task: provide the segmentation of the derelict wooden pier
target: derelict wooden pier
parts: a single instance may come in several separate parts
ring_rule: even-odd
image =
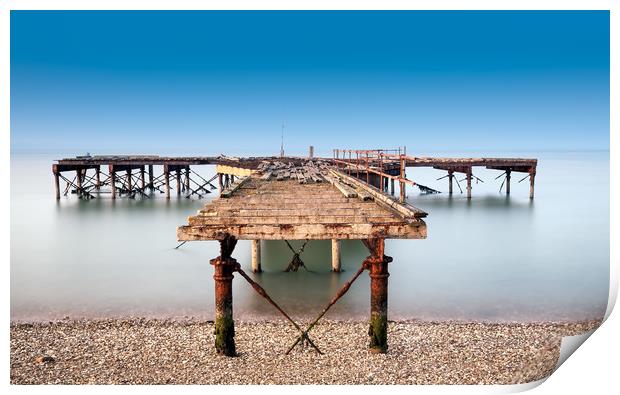
[[[309,339],[308,331],[349,288],[354,280],[365,270],[369,270],[371,279],[370,349],[377,352],[385,352],[387,348],[387,308],[388,264],[392,259],[384,254],[384,240],[391,238],[421,239],[426,237],[426,225],[423,219],[426,213],[406,203],[402,203],[373,187],[329,166],[318,167],[312,159],[294,166],[279,167],[280,162],[264,166],[251,175],[240,179],[218,198],[209,203],[194,216],[188,217],[188,224],[177,229],[178,241],[217,240],[221,246],[221,255],[210,262],[215,267],[216,297],[216,347],[218,352],[230,356],[235,355],[232,285],[233,273],[238,272],[264,297],[291,321],[301,333],[298,341],[307,340],[320,352],[319,348]],[[267,292],[244,273],[240,264],[231,256],[238,239],[253,240],[252,267],[255,272],[260,272],[260,240],[332,240],[332,270],[340,271],[339,242],[343,239],[361,239],[370,252],[353,279],[345,285],[311,326],[304,331],[269,297]],[[303,263],[301,252],[293,250],[293,258],[288,270],[297,270]],[[281,170],[288,175],[287,179],[274,172]]]
[[[113,197],[150,198],[161,192],[169,199],[174,188],[178,197],[200,198],[219,188],[220,196],[209,202],[176,231],[179,242],[213,240],[220,243],[220,255],[210,261],[214,267],[216,318],[216,348],[219,353],[229,356],[236,355],[233,313],[232,282],[234,273],[238,274],[287,319],[299,333],[297,341],[288,348],[287,354],[300,342],[308,343],[321,353],[320,348],[309,336],[310,331],[364,271],[368,271],[371,281],[370,303],[369,346],[372,352],[387,352],[388,263],[393,259],[385,254],[385,239],[424,239],[427,233],[425,218],[428,214],[407,203],[407,187],[417,187],[424,193],[440,192],[429,186],[421,185],[407,177],[406,168],[429,167],[448,173],[436,180],[448,178],[448,194],[453,195],[454,183],[463,192],[455,173],[465,174],[467,199],[472,197],[472,179],[478,179],[473,170],[482,167],[503,172],[495,179],[503,178],[500,188],[510,195],[511,173],[524,173],[530,182],[530,199],[533,199],[537,160],[518,158],[437,158],[408,156],[405,150],[334,150],[333,158],[314,158],[312,146],[308,157],[262,157],[240,158],[222,156],[214,157],[170,157],[129,155],[85,156],[58,160],[52,167],[56,198],[72,193],[83,199],[90,199],[108,192]],[[340,240],[360,240],[370,252],[357,271],[309,326],[303,329],[269,296],[268,292],[243,271],[241,264],[232,257],[237,240],[252,240],[252,271],[261,273],[261,240],[284,240],[293,254],[287,271],[304,267],[302,252],[308,240],[332,240],[332,271],[341,272]],[[216,174],[209,178],[202,177],[195,169],[203,165],[216,165]],[[302,247],[296,251],[288,240],[304,240]],[[60,180],[67,182],[64,190],[60,190]],[[395,183],[399,186],[396,198]]]

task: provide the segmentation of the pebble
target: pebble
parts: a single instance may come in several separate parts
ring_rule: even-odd
[[[214,322],[187,319],[179,321],[137,318],[117,320],[66,320],[49,323],[10,323],[10,380],[12,384],[374,384],[513,384],[543,379],[552,373],[558,359],[562,336],[579,334],[597,327],[601,321],[541,323],[488,323],[401,321],[389,323],[388,335],[389,349],[387,354],[373,354],[368,351],[367,322],[323,321],[310,332],[310,337],[325,355],[318,355],[311,346],[298,346],[288,355],[284,354],[299,334],[285,321],[255,322],[236,322],[236,346],[239,356],[232,358],[217,355],[214,349]]]

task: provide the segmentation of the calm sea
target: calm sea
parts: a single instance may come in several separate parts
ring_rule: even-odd
[[[422,196],[417,189],[409,191],[408,202],[428,212],[428,238],[424,240],[387,240],[385,253],[391,256],[388,303],[391,319],[515,321],[576,320],[602,317],[607,305],[609,276],[609,151],[591,152],[438,153],[445,156],[518,156],[539,158],[535,200],[529,201],[529,182],[514,174],[510,198],[499,192],[501,180],[493,180],[500,172],[477,168],[474,173],[485,182],[473,183],[473,198],[469,202],[455,184],[456,195],[447,196],[447,180],[435,180],[446,173],[431,169],[408,169],[408,177],[445,193]],[[213,319],[214,287],[209,259],[219,255],[217,242],[191,242],[177,249],[175,229],[217,194],[217,190],[207,199],[166,199],[160,193],[150,199],[110,199],[109,193],[88,202],[72,196],[54,200],[51,160],[76,154],[16,154],[11,156],[11,319],[16,320],[140,316],[166,318],[185,316]],[[283,241],[263,242],[263,274],[253,276],[293,317],[314,317],[346,280],[354,274],[367,252],[359,241],[342,242],[343,274],[330,273],[330,241],[310,241],[302,256],[310,272],[282,273],[292,256]],[[234,281],[234,311],[236,319],[248,320],[273,318],[279,315],[238,275]],[[332,319],[362,319],[369,315],[369,277],[364,274],[328,315]],[[250,243],[240,240],[233,255],[250,272]],[[194,168],[205,178],[215,173],[213,165]]]

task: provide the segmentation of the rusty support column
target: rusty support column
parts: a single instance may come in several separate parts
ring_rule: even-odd
[[[181,172],[179,168],[177,168],[176,171],[176,182],[177,196],[180,196],[181,194]]]
[[[149,186],[152,192],[155,188],[154,187],[154,176],[153,165],[148,165],[149,184]]]
[[[185,189],[187,193],[190,189],[190,166],[187,166],[185,170],[187,171],[185,172],[186,176],[184,182],[185,180]]]
[[[116,199],[116,183],[115,185],[116,179],[116,175],[115,171],[114,166],[113,164],[109,164],[110,183],[111,189],[111,195],[112,199]]]
[[[384,239],[370,239],[365,243],[372,254],[365,261],[370,265],[371,291],[371,312],[369,330],[368,334],[370,339],[369,347],[371,352],[376,353],[383,353],[387,352],[388,346],[387,340],[388,320],[388,264],[392,259],[384,254]]]
[[[390,180],[390,193],[393,197],[394,196],[395,190],[395,182],[393,178],[391,179]]]
[[[96,182],[95,186],[97,190],[99,190],[101,186],[100,173],[100,168],[98,165],[95,170],[96,174],[95,173],[96,178]]]
[[[222,173],[218,173],[218,184],[220,192],[224,189],[223,182],[223,177]]]
[[[451,170],[448,171],[449,190],[449,195],[452,195],[453,193],[453,182],[454,172]]]
[[[76,192],[78,196],[78,197],[82,197],[82,175],[83,169],[78,169],[76,172],[76,179],[77,187]]]
[[[164,173],[165,187],[165,191],[166,199],[170,199],[170,174],[168,164],[164,164]]]
[[[141,186],[142,191],[144,192],[146,186],[145,173],[145,166],[143,165],[140,170],[140,174]]]
[[[56,165],[53,165],[54,184],[55,188],[55,196],[58,201],[60,198],[60,190],[59,175]]]
[[[254,273],[258,273],[262,272],[261,261],[261,241],[259,240],[251,240],[252,246],[252,270]]]
[[[505,179],[506,185],[506,195],[510,195],[510,188],[511,174],[511,170],[506,170],[506,181]]]
[[[367,151],[366,156],[366,180],[367,184],[370,184],[370,173],[369,156]]]
[[[536,175],[535,171],[531,171],[533,172],[530,172],[530,192],[529,196],[531,200],[532,199],[534,198],[535,175]]]
[[[227,236],[220,241],[221,255],[209,262],[214,266],[215,294],[215,347],[218,354],[222,354],[226,356],[236,356],[234,337],[235,336],[233,316],[233,299],[232,288],[233,272],[235,271],[237,262],[230,256],[236,244],[237,240],[231,236]]]
[[[340,240],[334,239],[331,240],[332,250],[332,272],[341,272],[341,263],[340,244]]]
[[[466,175],[467,185],[467,198],[470,199],[471,199],[471,195],[472,185],[471,183],[472,179],[472,168],[470,167],[468,168],[467,169]]]
[[[132,188],[133,190],[132,181],[132,171],[133,170],[129,169],[126,171],[127,181],[127,186],[129,194],[131,194]]]
[[[401,154],[400,161],[400,178],[399,182],[400,194],[400,200],[399,198],[400,203],[404,203],[406,199],[406,185],[404,181],[403,181],[405,177],[405,163],[404,158]]]

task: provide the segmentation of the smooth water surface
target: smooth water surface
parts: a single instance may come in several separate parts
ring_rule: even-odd
[[[475,168],[475,174],[485,182],[473,185],[473,198],[469,202],[455,184],[455,196],[447,196],[447,179],[436,181],[446,172],[424,168],[408,169],[408,177],[445,193],[421,196],[418,190],[409,189],[408,202],[428,212],[428,238],[424,240],[387,240],[385,253],[394,259],[389,268],[389,304],[390,318],[505,321],[575,320],[602,317],[607,304],[609,280],[609,151],[597,152],[491,153],[439,153],[444,156],[518,156],[539,158],[535,200],[528,199],[529,183],[513,172],[511,197],[498,192],[502,180],[494,180],[501,172]],[[213,318],[213,272],[208,260],[219,255],[217,242],[190,242],[178,249],[175,231],[209,199],[177,199],[175,193],[169,202],[160,193],[151,199],[110,199],[109,193],[88,202],[72,196],[54,200],[51,162],[62,155],[14,154],[11,159],[11,319],[16,320],[41,320],[61,318],[140,316]],[[311,272],[282,273],[292,255],[283,241],[263,242],[263,274],[253,276],[294,317],[314,317],[359,266],[367,253],[360,241],[344,241],[341,248],[344,273],[330,273],[330,241],[310,241],[302,257]],[[277,317],[277,313],[238,275],[234,281],[234,306],[236,318],[245,320]],[[366,318],[369,310],[369,278],[364,273],[327,316],[333,319]],[[240,240],[233,255],[250,272],[250,242]],[[213,165],[194,168],[205,177],[214,174]]]

